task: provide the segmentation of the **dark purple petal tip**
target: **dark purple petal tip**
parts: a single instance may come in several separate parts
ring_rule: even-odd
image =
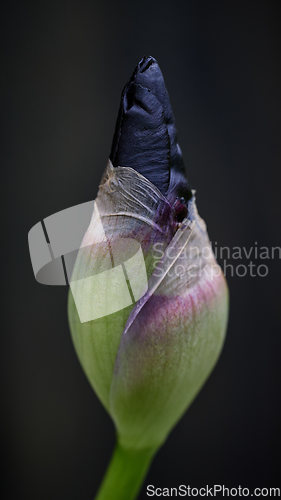
[[[188,201],[192,195],[185,176],[184,165],[181,150],[177,142],[177,136],[174,117],[168,93],[166,89],[163,76],[156,59],[150,56],[145,56],[139,62],[131,78],[123,89],[119,111],[110,156],[113,166],[132,167],[148,179],[172,202],[178,197]]]

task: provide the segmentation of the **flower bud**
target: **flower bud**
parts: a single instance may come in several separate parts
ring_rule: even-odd
[[[140,62],[123,92],[110,158],[95,201],[94,212],[77,257],[70,285],[69,304],[69,319],[74,345],[83,368],[92,386],[115,423],[120,444],[125,449],[157,449],[197,394],[216,363],[222,347],[227,323],[228,295],[225,279],[215,260],[204,223],[197,213],[194,192],[190,189],[185,176],[181,151],[177,142],[175,122],[162,74],[155,59],[146,56]]]

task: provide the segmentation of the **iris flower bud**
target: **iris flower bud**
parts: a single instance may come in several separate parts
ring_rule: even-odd
[[[227,322],[228,298],[226,282],[213,254],[205,226],[196,209],[195,196],[186,179],[182,155],[177,139],[174,117],[162,74],[156,60],[145,56],[139,63],[123,92],[109,161],[97,195],[93,216],[76,259],[69,297],[69,320],[73,341],[82,366],[94,390],[111,416],[116,427],[118,443],[112,461],[97,498],[126,500],[135,498],[151,459],[201,388],[216,363],[223,344]]]

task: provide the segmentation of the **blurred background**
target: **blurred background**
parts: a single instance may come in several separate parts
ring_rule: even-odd
[[[142,55],[150,54],[157,58],[164,74],[176,117],[180,143],[184,153],[189,180],[196,190],[200,213],[207,221],[211,240],[219,246],[280,246],[280,94],[281,82],[280,59],[280,3],[271,1],[252,2],[148,1],[137,2],[51,1],[26,2],[9,1],[2,9],[3,61],[2,65],[4,134],[2,150],[2,184],[4,188],[3,231],[2,248],[4,252],[2,271],[4,279],[1,350],[2,358],[2,453],[7,470],[2,484],[5,488],[4,499],[53,500],[90,500],[98,488],[114,443],[114,432],[112,423],[91,389],[80,367],[71,343],[66,314],[67,288],[42,286],[35,281],[30,262],[27,240],[28,229],[43,218],[67,207],[93,199],[110,150],[121,90]],[[223,353],[208,382],[158,454],[145,483],[168,487],[186,483],[196,487],[215,484],[249,487],[280,486],[280,347],[280,259],[267,261],[269,272],[265,278],[228,276],[231,303],[228,333]],[[144,489],[139,498],[146,498]]]

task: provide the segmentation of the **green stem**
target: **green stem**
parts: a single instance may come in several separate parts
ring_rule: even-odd
[[[155,450],[128,450],[122,447],[117,443],[107,470],[95,500],[135,500],[136,497],[141,487],[154,454],[155,454]]]

